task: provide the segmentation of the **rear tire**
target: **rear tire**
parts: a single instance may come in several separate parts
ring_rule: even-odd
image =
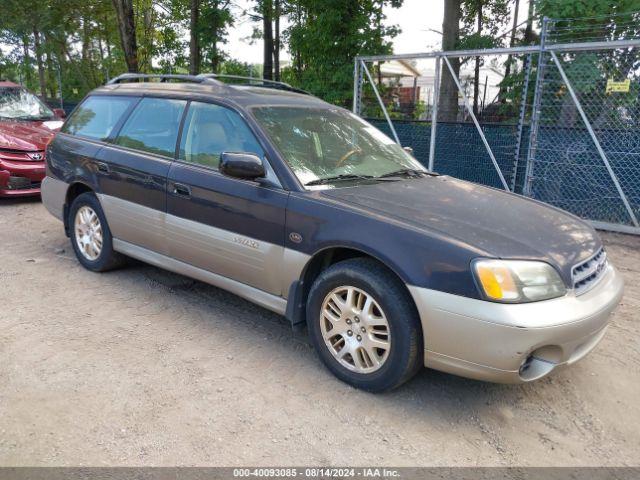
[[[309,333],[313,344],[323,362],[332,373],[341,380],[357,388],[373,392],[379,392],[393,389],[412,378],[423,365],[423,344],[421,326],[415,304],[401,281],[390,271],[378,262],[368,258],[357,258],[336,263],[320,274],[312,286],[307,303],[306,314]]]
[[[98,200],[93,192],[86,192],[75,198],[70,207],[68,221],[71,244],[78,260],[86,269],[96,272],[104,272],[122,266],[125,262],[125,257],[112,249],[112,236],[105,216]]]

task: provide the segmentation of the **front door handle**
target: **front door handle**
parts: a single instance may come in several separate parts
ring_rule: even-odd
[[[103,162],[97,162],[97,168],[98,172],[108,174],[110,171],[109,165]]]
[[[186,197],[190,197],[191,195],[191,190],[189,186],[181,184],[176,183],[175,185],[174,183],[173,193],[180,196]]]

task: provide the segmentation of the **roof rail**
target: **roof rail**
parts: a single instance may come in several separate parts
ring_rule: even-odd
[[[132,73],[125,73],[113,78],[107,82],[108,85],[128,82],[132,82],[137,80],[160,79],[160,82],[166,82],[170,80],[175,80],[184,82],[201,83],[206,83],[219,86],[229,87],[230,85],[220,80],[222,79],[242,80],[249,84],[257,83],[264,87],[289,91],[307,95],[310,93],[294,87],[286,83],[258,78],[235,75],[206,73],[197,75],[179,74],[154,74]]]
[[[177,80],[185,82],[200,83],[214,83],[218,85],[224,85],[224,83],[216,80],[213,78],[182,74],[152,74],[130,73],[125,73],[113,78],[106,83],[109,84],[114,84],[123,83],[129,81],[151,79],[158,78],[162,82],[166,82],[170,80]]]
[[[244,80],[247,84],[258,83],[267,88],[281,89],[298,93],[310,95],[309,92],[294,87],[287,83],[254,77],[240,76],[241,75],[224,74],[204,73],[197,75],[197,78],[201,78],[217,80],[221,79]]]

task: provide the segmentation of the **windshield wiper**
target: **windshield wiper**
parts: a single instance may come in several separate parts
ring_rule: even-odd
[[[384,174],[376,178],[383,178],[403,176],[414,178],[425,176],[437,176],[438,174],[417,169],[404,168]]]
[[[372,179],[377,178],[370,175],[346,174],[337,175],[321,178],[307,182],[305,186],[323,185],[329,183],[340,181],[359,179]]]
[[[33,121],[46,121],[51,120],[55,118],[55,116],[29,116],[25,117],[20,117],[23,119]]]

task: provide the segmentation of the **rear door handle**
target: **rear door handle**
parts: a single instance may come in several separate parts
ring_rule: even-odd
[[[176,183],[175,185],[174,183],[173,193],[180,196],[186,197],[190,197],[191,195],[191,188],[186,185]]]
[[[99,172],[108,174],[110,171],[108,164],[101,162],[97,162],[97,168]]]

